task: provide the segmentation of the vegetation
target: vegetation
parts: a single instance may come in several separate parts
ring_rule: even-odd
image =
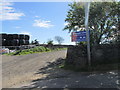
[[[56,36],[54,37],[55,39],[58,43],[59,44],[63,43],[64,39],[63,38],[59,36]]]
[[[36,39],[32,41],[31,44],[39,44],[39,41]]]
[[[46,52],[55,51],[65,49],[67,48],[55,48],[53,49],[41,46],[38,47],[33,48],[29,49],[26,49],[21,51],[19,50],[15,52],[7,54],[5,55],[23,55],[35,53]]]
[[[51,46],[52,44],[53,46],[53,40],[49,39],[47,43],[47,44]]]
[[[110,43],[110,41],[114,41],[118,42],[117,37],[118,33],[120,33],[119,27],[120,25],[120,16],[119,18],[120,12],[120,1],[118,2],[92,2],[90,6],[89,19],[89,24],[90,36],[90,40],[92,45],[96,44],[105,43]],[[68,24],[65,26],[64,30],[69,30],[69,32],[74,31],[85,30],[85,24],[84,26],[85,19],[85,15],[84,11],[85,13],[84,3],[79,2],[75,2],[70,4],[69,5],[70,9],[69,10],[67,16],[65,20]],[[115,39],[117,40],[114,40]]]

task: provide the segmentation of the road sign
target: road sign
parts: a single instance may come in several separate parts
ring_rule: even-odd
[[[86,31],[81,31],[77,32],[72,32],[72,42],[73,42],[76,41],[74,42],[86,41]]]

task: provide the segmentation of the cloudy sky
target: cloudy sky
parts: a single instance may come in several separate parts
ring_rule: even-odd
[[[29,34],[31,37],[30,41],[36,39],[38,39],[40,43],[43,43],[48,41],[48,39],[50,39],[54,40],[55,35],[56,36],[60,36],[64,38],[64,44],[75,44],[71,42],[70,33],[69,35],[68,31],[63,31],[63,29],[65,25],[66,24],[64,20],[65,20],[67,13],[68,9],[69,11],[68,2],[3,2],[5,3],[0,3],[2,7],[1,9],[0,7],[0,21],[2,21],[2,30],[0,30],[1,31],[7,33],[18,33]],[[54,43],[56,43],[55,40]]]

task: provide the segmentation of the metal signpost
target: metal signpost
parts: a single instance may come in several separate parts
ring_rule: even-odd
[[[91,65],[91,61],[90,48],[90,31],[88,30],[88,26],[89,12],[90,2],[86,2],[85,7],[85,27],[86,31],[84,31],[72,32],[72,43],[73,41],[78,42],[83,41],[87,41],[87,49],[88,59],[88,63],[90,67]]]
[[[85,23],[86,35],[87,43],[87,47],[88,59],[88,63],[90,67],[91,65],[91,61],[90,48],[90,40],[89,36],[90,38],[89,34],[88,27],[89,13],[90,2],[86,2],[85,7]]]

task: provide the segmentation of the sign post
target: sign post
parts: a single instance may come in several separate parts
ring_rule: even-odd
[[[86,2],[85,7],[85,25],[86,33],[87,45],[87,49],[88,59],[88,63],[90,67],[91,65],[91,61],[90,48],[90,40],[89,36],[90,38],[89,34],[88,25],[89,16],[89,12],[90,2]]]
[[[90,31],[88,30],[89,28],[88,27],[89,13],[90,2],[86,2],[85,5],[85,27],[86,31],[84,31],[72,32],[72,42],[75,41],[76,42],[87,41],[87,49],[88,61],[88,65],[91,66],[91,60],[90,47]]]

